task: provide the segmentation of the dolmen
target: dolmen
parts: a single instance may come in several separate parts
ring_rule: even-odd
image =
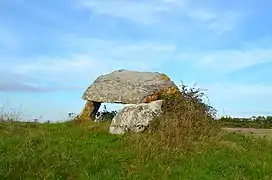
[[[163,112],[162,110],[163,100],[159,98],[163,95],[173,94],[180,91],[175,84],[167,75],[157,72],[146,72],[127,70],[121,69],[98,77],[85,91],[82,98],[86,103],[84,108],[77,118],[80,120],[94,120],[97,113],[102,103],[117,103],[126,104],[126,106],[120,110],[112,120],[108,131],[112,134],[123,134],[127,132],[134,132],[136,133],[143,132],[155,118],[160,116]]]

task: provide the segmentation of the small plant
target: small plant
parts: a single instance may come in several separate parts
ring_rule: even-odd
[[[15,109],[5,110],[5,108],[2,104],[1,108],[0,117],[0,122],[16,122],[21,120],[22,112],[21,107],[20,105],[19,109]]]

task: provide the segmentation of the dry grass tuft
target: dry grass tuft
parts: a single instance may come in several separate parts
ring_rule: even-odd
[[[163,106],[163,110],[164,114],[153,122],[146,133],[138,135],[133,135],[135,142],[134,144],[140,149],[144,148],[145,149],[154,150],[158,149],[171,150],[189,150],[195,146],[193,145],[200,145],[207,144],[207,142],[214,142],[215,138],[220,138],[220,129],[214,120],[215,114],[216,112],[214,108],[204,102],[203,98],[205,95],[201,89],[189,88],[182,84],[181,90],[182,91],[172,95],[162,96],[161,99],[165,100]]]

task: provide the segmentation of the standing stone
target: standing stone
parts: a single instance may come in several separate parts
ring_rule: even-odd
[[[117,114],[113,119],[110,126],[109,131],[112,134],[123,134],[127,132],[133,132],[137,133],[142,132],[148,127],[154,118],[159,117],[162,113],[162,106],[163,100],[156,100],[158,101],[153,101],[149,103],[134,104],[132,105],[127,106],[120,110]]]
[[[87,101],[84,107],[84,108],[81,113],[78,117],[78,120],[82,121],[89,120],[95,120],[95,116],[99,109],[101,105],[101,103],[99,102],[91,101]]]

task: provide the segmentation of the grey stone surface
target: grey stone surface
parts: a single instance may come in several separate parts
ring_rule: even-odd
[[[178,88],[173,81],[163,79],[163,74],[156,72],[145,72],[125,70],[117,70],[119,71],[114,71],[105,75],[101,75],[87,88],[82,97],[85,100],[100,102],[105,103],[112,103],[133,104],[137,104],[142,103],[145,98],[159,91],[168,89],[172,87]]]
[[[164,100],[159,100],[148,103],[145,103],[129,105],[120,110],[117,114],[113,119],[109,128],[109,132],[112,134],[123,134],[127,132],[131,132],[138,133],[143,132],[154,119],[154,118],[159,117],[162,113],[162,109],[161,109],[163,101]]]

